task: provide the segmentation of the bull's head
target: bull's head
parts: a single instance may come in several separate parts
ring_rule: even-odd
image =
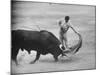
[[[68,48],[69,49],[64,49],[66,48],[62,46],[62,44],[59,45],[61,46],[59,46],[61,50],[62,50],[64,54],[76,54],[74,53],[78,52],[82,45],[82,38],[80,34],[78,33],[77,33],[79,37],[79,40],[77,44],[73,46]]]

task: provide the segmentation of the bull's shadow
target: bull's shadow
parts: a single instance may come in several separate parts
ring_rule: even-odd
[[[76,56],[70,57],[60,57],[59,55],[59,61],[57,62],[56,63],[62,63],[63,64],[64,63],[68,63],[66,64],[70,63],[77,62],[81,60],[81,58]],[[53,62],[55,61],[47,58],[43,59],[40,59],[39,62],[48,63],[54,63],[56,62]]]

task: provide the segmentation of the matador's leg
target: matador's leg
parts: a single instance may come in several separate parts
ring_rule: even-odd
[[[67,50],[68,47],[68,43],[67,36],[68,35],[64,34],[64,45]]]

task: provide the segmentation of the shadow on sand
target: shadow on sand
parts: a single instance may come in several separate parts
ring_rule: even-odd
[[[61,56],[58,60],[58,62],[56,62],[53,60],[47,59],[43,59],[39,60],[39,62],[50,63],[71,63],[80,61],[82,59],[79,57],[62,57],[61,59]]]

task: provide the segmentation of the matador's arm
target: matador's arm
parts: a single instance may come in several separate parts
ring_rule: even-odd
[[[73,26],[71,22],[69,20],[69,27],[77,34],[78,34],[76,30],[71,26]]]

